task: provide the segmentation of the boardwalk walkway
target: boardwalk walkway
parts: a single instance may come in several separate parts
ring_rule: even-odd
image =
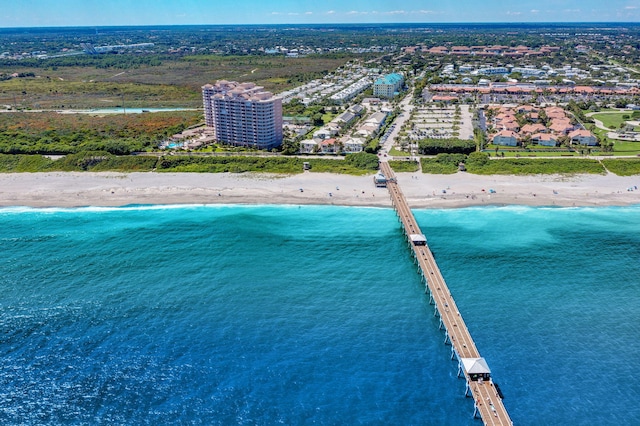
[[[487,380],[472,380],[472,378],[463,366],[463,361],[482,359],[452,296],[436,263],[432,253],[427,245],[415,245],[410,237],[422,234],[390,167],[387,162],[380,162],[380,169],[387,179],[387,185],[393,205],[402,224],[409,243],[426,285],[426,289],[430,294],[430,302],[435,305],[434,314],[440,317],[440,328],[445,330],[445,343],[451,344],[452,352],[452,359],[457,358],[459,365],[459,375],[464,374],[466,381],[466,396],[470,393],[474,400],[474,417],[479,413],[485,425],[512,425],[512,422],[491,379]]]

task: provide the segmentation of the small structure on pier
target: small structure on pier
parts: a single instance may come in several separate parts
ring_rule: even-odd
[[[462,358],[461,361],[464,369],[468,376],[471,381],[485,380],[489,380],[491,376],[491,372],[484,358]]]
[[[413,245],[418,246],[426,246],[427,242],[427,240],[424,234],[410,234],[410,238]]]
[[[393,171],[388,162],[382,162],[378,165],[386,177],[392,204],[402,225],[403,230],[414,257],[414,261],[418,264],[426,289],[430,297],[429,302],[434,305],[434,315],[440,316],[440,329],[444,328],[445,344],[451,344],[451,360],[458,359],[458,378],[464,370],[464,378],[466,383],[465,396],[474,396],[474,419],[479,413],[485,425],[508,426],[513,424],[494,385],[490,370],[485,360],[481,358],[467,327],[458,310],[454,300],[438,267],[432,252],[427,245],[419,246],[412,243],[411,235],[421,235],[420,228],[394,176]]]
[[[379,171],[374,175],[373,179],[375,186],[378,187],[386,188],[387,187],[387,183],[388,181],[384,174],[380,171]]]

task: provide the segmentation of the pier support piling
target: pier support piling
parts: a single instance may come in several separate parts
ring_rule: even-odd
[[[429,303],[434,305],[434,317],[438,317],[438,328],[444,332],[444,345],[451,345],[451,361],[457,360],[458,364],[457,378],[465,378],[465,397],[472,397],[474,406],[473,418],[481,418],[484,424],[507,425],[513,425],[502,401],[489,381],[482,380],[474,381],[467,371],[467,362],[474,362],[484,361],[477,349],[438,267],[434,253],[430,250],[425,241],[412,239],[412,235],[421,235],[420,228],[395,178],[393,171],[387,162],[380,162],[380,170],[387,178],[390,199],[411,255],[418,266],[421,281],[424,280],[425,288],[425,295],[429,293]],[[439,311],[439,303],[443,305],[443,310]]]

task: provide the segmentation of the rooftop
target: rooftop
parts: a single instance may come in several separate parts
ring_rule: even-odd
[[[375,84],[380,84],[393,85],[403,81],[404,77],[401,75],[397,73],[391,73],[393,74],[388,74],[383,77],[376,80]]]

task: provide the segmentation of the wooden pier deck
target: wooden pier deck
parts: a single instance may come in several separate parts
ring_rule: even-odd
[[[380,162],[380,169],[387,179],[387,185],[393,205],[399,217],[421,273],[425,281],[426,289],[430,294],[430,302],[434,304],[434,315],[438,315],[440,319],[440,328],[445,330],[445,343],[451,344],[452,352],[452,359],[457,358],[458,362],[458,375],[464,374],[466,381],[466,387],[465,396],[471,394],[474,400],[474,417],[479,413],[485,425],[513,425],[511,420],[492,380],[473,381],[462,366],[462,359],[477,359],[481,357],[433,256],[432,252],[427,245],[416,245],[411,242],[410,235],[423,235],[396,180],[391,167],[385,162]]]

